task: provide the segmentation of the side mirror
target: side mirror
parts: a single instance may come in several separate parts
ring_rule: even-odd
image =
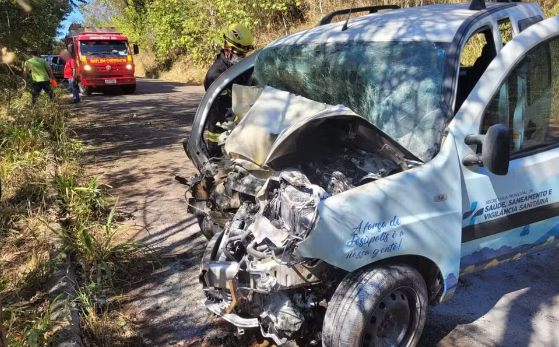
[[[139,46],[137,44],[133,44],[133,54],[135,55],[139,54]]]
[[[483,166],[490,172],[496,175],[506,175],[508,172],[509,164],[511,136],[508,128],[501,124],[497,124],[490,127],[485,135],[468,135],[465,140],[466,145],[481,145],[482,149],[482,154],[467,155],[463,160],[463,164],[466,166],[476,165]]]
[[[71,55],[73,56],[75,55],[74,48],[74,44],[69,44],[68,46],[68,50]]]

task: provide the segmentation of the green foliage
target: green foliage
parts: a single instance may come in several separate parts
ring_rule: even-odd
[[[0,107],[0,179],[3,184],[3,198],[7,199],[12,197],[24,200],[14,200],[14,206],[20,203],[24,209],[44,202],[39,195],[28,193],[45,191],[43,188],[39,191],[33,187],[45,187],[50,184],[54,172],[47,172],[62,164],[75,161],[77,156],[83,150],[81,143],[70,138],[67,120],[70,114],[57,103],[50,102],[46,96],[42,95],[35,106],[31,106],[31,96],[27,91],[20,98],[10,99]],[[0,231],[5,227],[0,208]],[[28,197],[40,200],[26,201]]]
[[[56,1],[44,0],[27,0],[18,2],[15,0],[0,0],[0,39],[0,46],[5,46],[14,51],[20,53],[27,52],[34,49],[44,53],[48,53],[53,49],[58,28],[61,22],[71,12],[72,4],[67,0],[60,0]],[[29,6],[21,6],[20,2]]]
[[[53,268],[53,262],[48,259],[51,246],[47,231],[41,220],[52,222],[52,216],[46,211],[55,206],[51,188],[54,174],[59,168],[74,164],[82,146],[70,138],[67,121],[70,116],[57,97],[53,103],[45,97],[41,97],[36,105],[31,105],[31,98],[28,92],[18,93],[20,77],[10,74],[0,76],[0,94],[2,98],[0,105],[0,179],[2,183],[2,199],[0,203],[0,252],[3,256],[0,266],[2,270],[0,274],[0,296],[4,305],[5,321],[7,325],[7,336],[10,346],[48,346],[51,338],[52,328],[49,319],[48,297],[44,287]]]
[[[553,17],[559,15],[559,3],[555,4],[546,15],[548,17]]]
[[[53,338],[52,324],[49,319],[48,297],[45,284],[57,261],[63,256],[75,262],[85,284],[81,282],[76,286],[86,285],[91,299],[96,302],[116,291],[119,285],[128,284],[131,278],[138,278],[143,273],[137,269],[144,264],[136,258],[147,253],[148,248],[140,243],[118,240],[121,230],[115,224],[116,208],[108,208],[106,190],[107,186],[100,183],[98,177],[85,181],[75,173],[80,173],[78,161],[83,149],[81,143],[71,138],[68,122],[71,115],[60,97],[61,90],[57,88],[54,103],[42,94],[36,105],[31,105],[31,98],[28,92],[18,93],[19,98],[8,95],[20,89],[16,75],[0,75],[0,90],[10,91],[0,104],[0,179],[2,183],[2,198],[0,202],[0,268],[0,298],[2,303],[9,346],[49,346]],[[88,322],[95,325],[95,329],[85,326],[93,340],[99,335],[107,336],[105,346],[116,346],[114,337],[124,332],[120,327],[107,335],[104,327],[111,326],[112,316],[98,320],[97,311],[87,312]],[[64,249],[58,258],[50,259],[53,247],[52,238],[57,233]]]
[[[77,225],[75,228],[64,228],[60,230],[52,229],[63,240],[66,251],[76,256],[82,268],[88,282],[93,283],[95,287],[100,289],[109,288],[113,288],[115,275],[121,274],[125,277],[131,276],[131,268],[135,267],[134,260],[140,255],[144,254],[147,250],[147,246],[142,243],[123,241],[119,241],[116,239],[122,230],[114,225],[114,219],[116,208],[116,204],[106,218],[105,224],[100,224],[96,221],[90,221],[87,223]]]
[[[213,0],[209,1],[193,0],[155,0],[151,1],[131,0],[125,0],[126,6],[121,7],[122,1],[118,0],[95,0],[85,6],[87,24],[112,24],[129,37],[130,41],[138,43],[145,49],[155,52],[160,63],[164,63],[186,53],[192,55],[197,63],[202,64],[210,62],[223,42],[221,35],[222,31],[228,24],[241,23],[254,30],[269,28],[275,22],[280,22],[282,17],[291,9],[301,5],[298,0]],[[105,18],[100,21],[94,11],[98,13],[99,8],[105,8],[114,13],[110,18]]]
[[[98,183],[99,177],[92,178],[86,186],[79,186],[73,171],[70,172],[59,175],[55,178],[55,185],[58,192],[59,200],[64,216],[65,223],[68,228],[76,229],[83,228],[83,226],[101,217],[106,204],[105,195],[105,186]]]
[[[211,62],[223,44],[221,32],[227,25],[235,22],[244,24],[253,30],[257,46],[261,47],[269,41],[295,29],[312,27],[320,17],[334,10],[350,7],[350,3],[337,0],[314,1],[310,0],[93,0],[83,6],[87,24],[116,26],[118,30],[128,36],[132,42],[140,44],[143,50],[155,53],[159,67],[167,67],[185,54],[193,57],[198,66],[205,66]],[[464,2],[459,0],[395,0],[390,2],[404,7],[443,3]],[[355,7],[386,4],[384,0],[356,0]],[[545,9],[550,0],[537,0]],[[559,8],[556,4],[551,13],[559,12]]]
[[[9,317],[8,324],[8,333],[7,335],[9,346],[14,347],[33,347],[48,346],[51,342],[53,322],[50,319],[50,314],[54,305],[60,298],[64,294],[60,294],[47,308],[44,312],[26,321],[23,329],[16,333],[13,332],[17,320],[24,319],[25,312],[23,309],[13,308],[5,308],[5,314]]]

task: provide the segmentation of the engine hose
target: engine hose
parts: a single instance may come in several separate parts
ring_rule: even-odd
[[[239,173],[244,174],[242,175],[247,176],[251,173],[240,165],[235,165],[234,164],[233,169]]]
[[[252,231],[248,230],[243,234],[241,236],[240,242],[241,241],[243,244],[245,241],[251,233],[251,232]]]
[[[268,258],[271,257],[267,254],[263,252],[257,251],[257,250],[253,248],[255,243],[256,242],[254,242],[249,245],[248,245],[246,249],[249,254],[257,258],[264,259],[264,258]]]
[[[259,245],[261,246],[257,246],[256,249],[258,251],[264,251],[268,249],[269,249],[268,245]]]
[[[242,229],[234,228],[230,228],[229,231],[230,236],[233,236],[231,237],[242,235],[245,231]]]
[[[239,241],[243,242],[249,235],[251,231],[247,230],[242,233],[242,234],[235,236],[229,238],[228,242]]]
[[[218,252],[222,251],[220,255],[218,260],[221,261],[226,261],[227,258],[231,261],[236,261],[236,259],[228,252],[227,245],[228,245],[230,241],[229,234],[225,232],[222,240],[218,249]]]

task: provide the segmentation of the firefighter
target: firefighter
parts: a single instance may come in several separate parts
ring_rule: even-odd
[[[207,91],[211,85],[222,73],[245,57],[247,53],[253,50],[253,38],[248,28],[241,24],[232,24],[227,27],[223,33],[224,44],[223,48],[206,74],[204,81],[204,88]],[[222,153],[217,140],[224,130],[215,123],[227,121],[228,119],[237,120],[232,111],[232,84],[247,85],[251,85],[251,71],[249,70],[239,76],[230,84],[224,89],[212,105],[208,115],[207,129],[208,131],[208,150],[210,157],[219,157]]]

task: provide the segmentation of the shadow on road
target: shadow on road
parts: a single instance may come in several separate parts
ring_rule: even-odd
[[[162,256],[160,267],[148,275],[142,282],[131,284],[125,295],[128,314],[138,323],[145,346],[198,346],[203,340],[206,346],[246,346],[250,340],[249,330],[241,341],[234,337],[235,328],[207,313],[203,306],[204,296],[198,280],[198,267],[207,242],[200,234],[195,217],[187,215],[184,197],[185,188],[173,180],[175,173],[187,177],[195,173],[182,148],[181,142],[189,133],[194,114],[203,93],[202,88],[173,83],[139,79],[138,94],[126,95],[94,95],[83,99],[73,126],[79,137],[88,148],[88,170],[96,175],[104,174],[103,180],[114,188],[112,193],[119,197],[119,208],[142,230],[131,237],[157,248]],[[559,302],[556,291],[559,286],[556,261],[558,249],[531,256],[464,278],[451,302],[431,308],[420,347],[444,346],[471,347],[503,346],[508,347],[543,346],[559,346]]]
[[[468,276],[462,279],[454,297],[448,302],[431,308],[423,335],[418,347],[445,346],[470,347],[493,346],[513,347],[540,346],[559,346],[559,292],[559,276],[552,276],[559,268],[556,262],[559,253],[559,249],[551,249]]]
[[[130,218],[126,223],[139,232],[128,236],[133,239],[147,243],[161,255],[161,262],[157,269],[145,269],[148,274],[143,282],[131,284],[125,293],[127,313],[137,321],[145,346],[164,346],[175,345],[198,336],[207,330],[214,318],[206,314],[203,305],[204,296],[198,285],[198,265],[207,241],[200,234],[195,218],[187,214],[184,196],[185,188],[174,180],[175,173],[187,177],[193,174],[194,170],[182,148],[182,141],[189,134],[192,121],[200,99],[203,95],[203,88],[175,83],[138,79],[138,94],[124,95],[108,95],[96,94],[84,98],[77,111],[73,126],[79,138],[87,148],[87,171],[93,175],[103,175],[102,182],[112,186],[111,194],[118,198],[119,211]]]
[[[139,80],[138,89],[139,94],[125,95],[93,95],[89,97],[83,97],[83,101],[77,112],[88,116],[80,118],[74,128],[83,142],[89,147],[88,155],[96,164],[123,158],[143,155],[143,150],[157,151],[164,147],[175,145],[180,145],[181,141],[189,134],[189,128],[203,91],[198,87],[189,87],[177,83],[155,82],[148,80]],[[160,84],[169,91],[160,93]],[[125,184],[127,180],[123,178],[119,184]],[[184,163],[188,160],[184,154]]]
[[[137,87],[136,91],[134,95],[158,94],[162,94],[175,93],[180,92],[182,88],[186,84],[143,78],[137,78]],[[91,95],[83,98],[100,98],[109,96],[110,97],[114,97],[122,95],[126,95],[121,88],[117,87],[108,87],[103,90],[94,91]]]

